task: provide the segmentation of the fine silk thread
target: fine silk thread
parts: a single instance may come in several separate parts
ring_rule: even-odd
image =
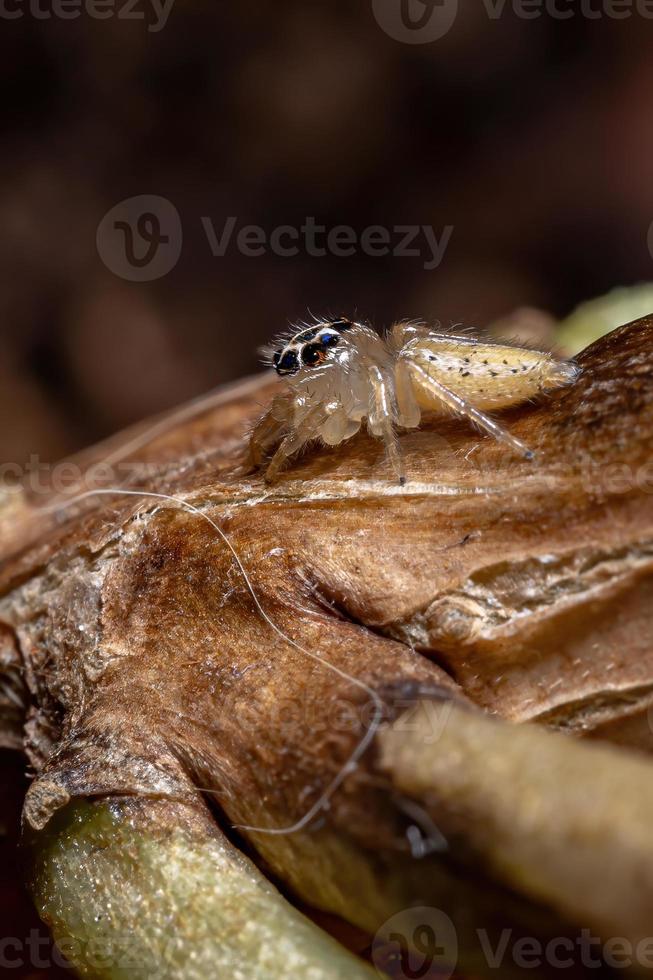
[[[59,504],[40,509],[42,513],[58,512],[86,499],[98,496],[123,496],[144,497],[172,503],[188,512],[205,520],[227,547],[260,616],[279,637],[304,656],[314,661],[367,694],[374,706],[374,712],[368,728],[342,767],[310,809],[294,824],[281,828],[258,827],[247,825],[234,825],[235,829],[270,835],[289,835],[303,830],[319,812],[326,808],[346,777],[353,772],[377,733],[383,716],[383,703],[376,692],[366,684],[330,662],[319,654],[306,649],[285,633],[265,611],[254,588],[246,568],[225,532],[205,513],[184,499],[173,495],[148,491],[113,488],[104,488],[84,492],[70,499],[65,505]],[[201,787],[196,787],[202,792],[217,795],[219,791]]]

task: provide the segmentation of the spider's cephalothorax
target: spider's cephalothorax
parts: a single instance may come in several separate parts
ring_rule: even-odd
[[[345,319],[319,321],[294,333],[275,352],[271,361],[286,385],[254,429],[249,446],[253,463],[262,466],[269,449],[278,446],[266,468],[266,480],[275,480],[285,460],[315,438],[334,446],[356,434],[365,420],[369,434],[383,440],[399,482],[405,483],[395,430],[419,427],[423,412],[448,412],[465,418],[503,444],[527,458],[534,456],[529,448],[485,413],[521,403],[546,391],[572,382],[578,376],[578,367],[547,352],[478,337],[434,330],[415,323],[397,323],[384,338],[367,325]]]

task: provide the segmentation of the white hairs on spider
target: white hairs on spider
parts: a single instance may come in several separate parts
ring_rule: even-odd
[[[419,321],[398,322],[383,337],[368,325],[342,317],[334,320],[318,320],[278,339],[277,349],[272,348],[271,363],[285,384],[250,434],[250,462],[264,469],[267,482],[275,482],[287,461],[313,440],[334,446],[354,436],[365,422],[369,435],[383,441],[389,461],[401,485],[406,481],[396,430],[418,428],[424,413],[450,413],[467,420],[515,453],[531,460],[533,451],[486,413],[526,402],[546,391],[571,383],[579,375],[577,366],[552,354],[513,343],[502,343],[462,331],[431,329]]]

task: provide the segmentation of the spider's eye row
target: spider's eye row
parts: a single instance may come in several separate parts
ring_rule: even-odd
[[[342,332],[355,326],[352,321],[342,318],[337,320],[306,329],[294,335],[288,342],[287,346],[273,354],[273,365],[279,375],[289,375],[297,373],[302,366],[311,367],[324,363],[327,359],[328,351],[339,343]]]
[[[317,335],[319,331],[319,327],[314,327],[303,331],[294,336],[293,341],[299,343],[312,341]]]
[[[308,366],[314,366],[324,360],[326,355],[324,350],[320,345],[315,343],[309,343],[304,346],[301,353],[302,362]]]

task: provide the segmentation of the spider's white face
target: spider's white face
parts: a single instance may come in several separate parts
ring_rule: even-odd
[[[327,362],[341,341],[343,333],[352,329],[355,325],[353,321],[342,318],[334,321],[321,323],[298,332],[278,351],[273,356],[273,366],[280,376],[296,375],[302,368],[314,368]]]

